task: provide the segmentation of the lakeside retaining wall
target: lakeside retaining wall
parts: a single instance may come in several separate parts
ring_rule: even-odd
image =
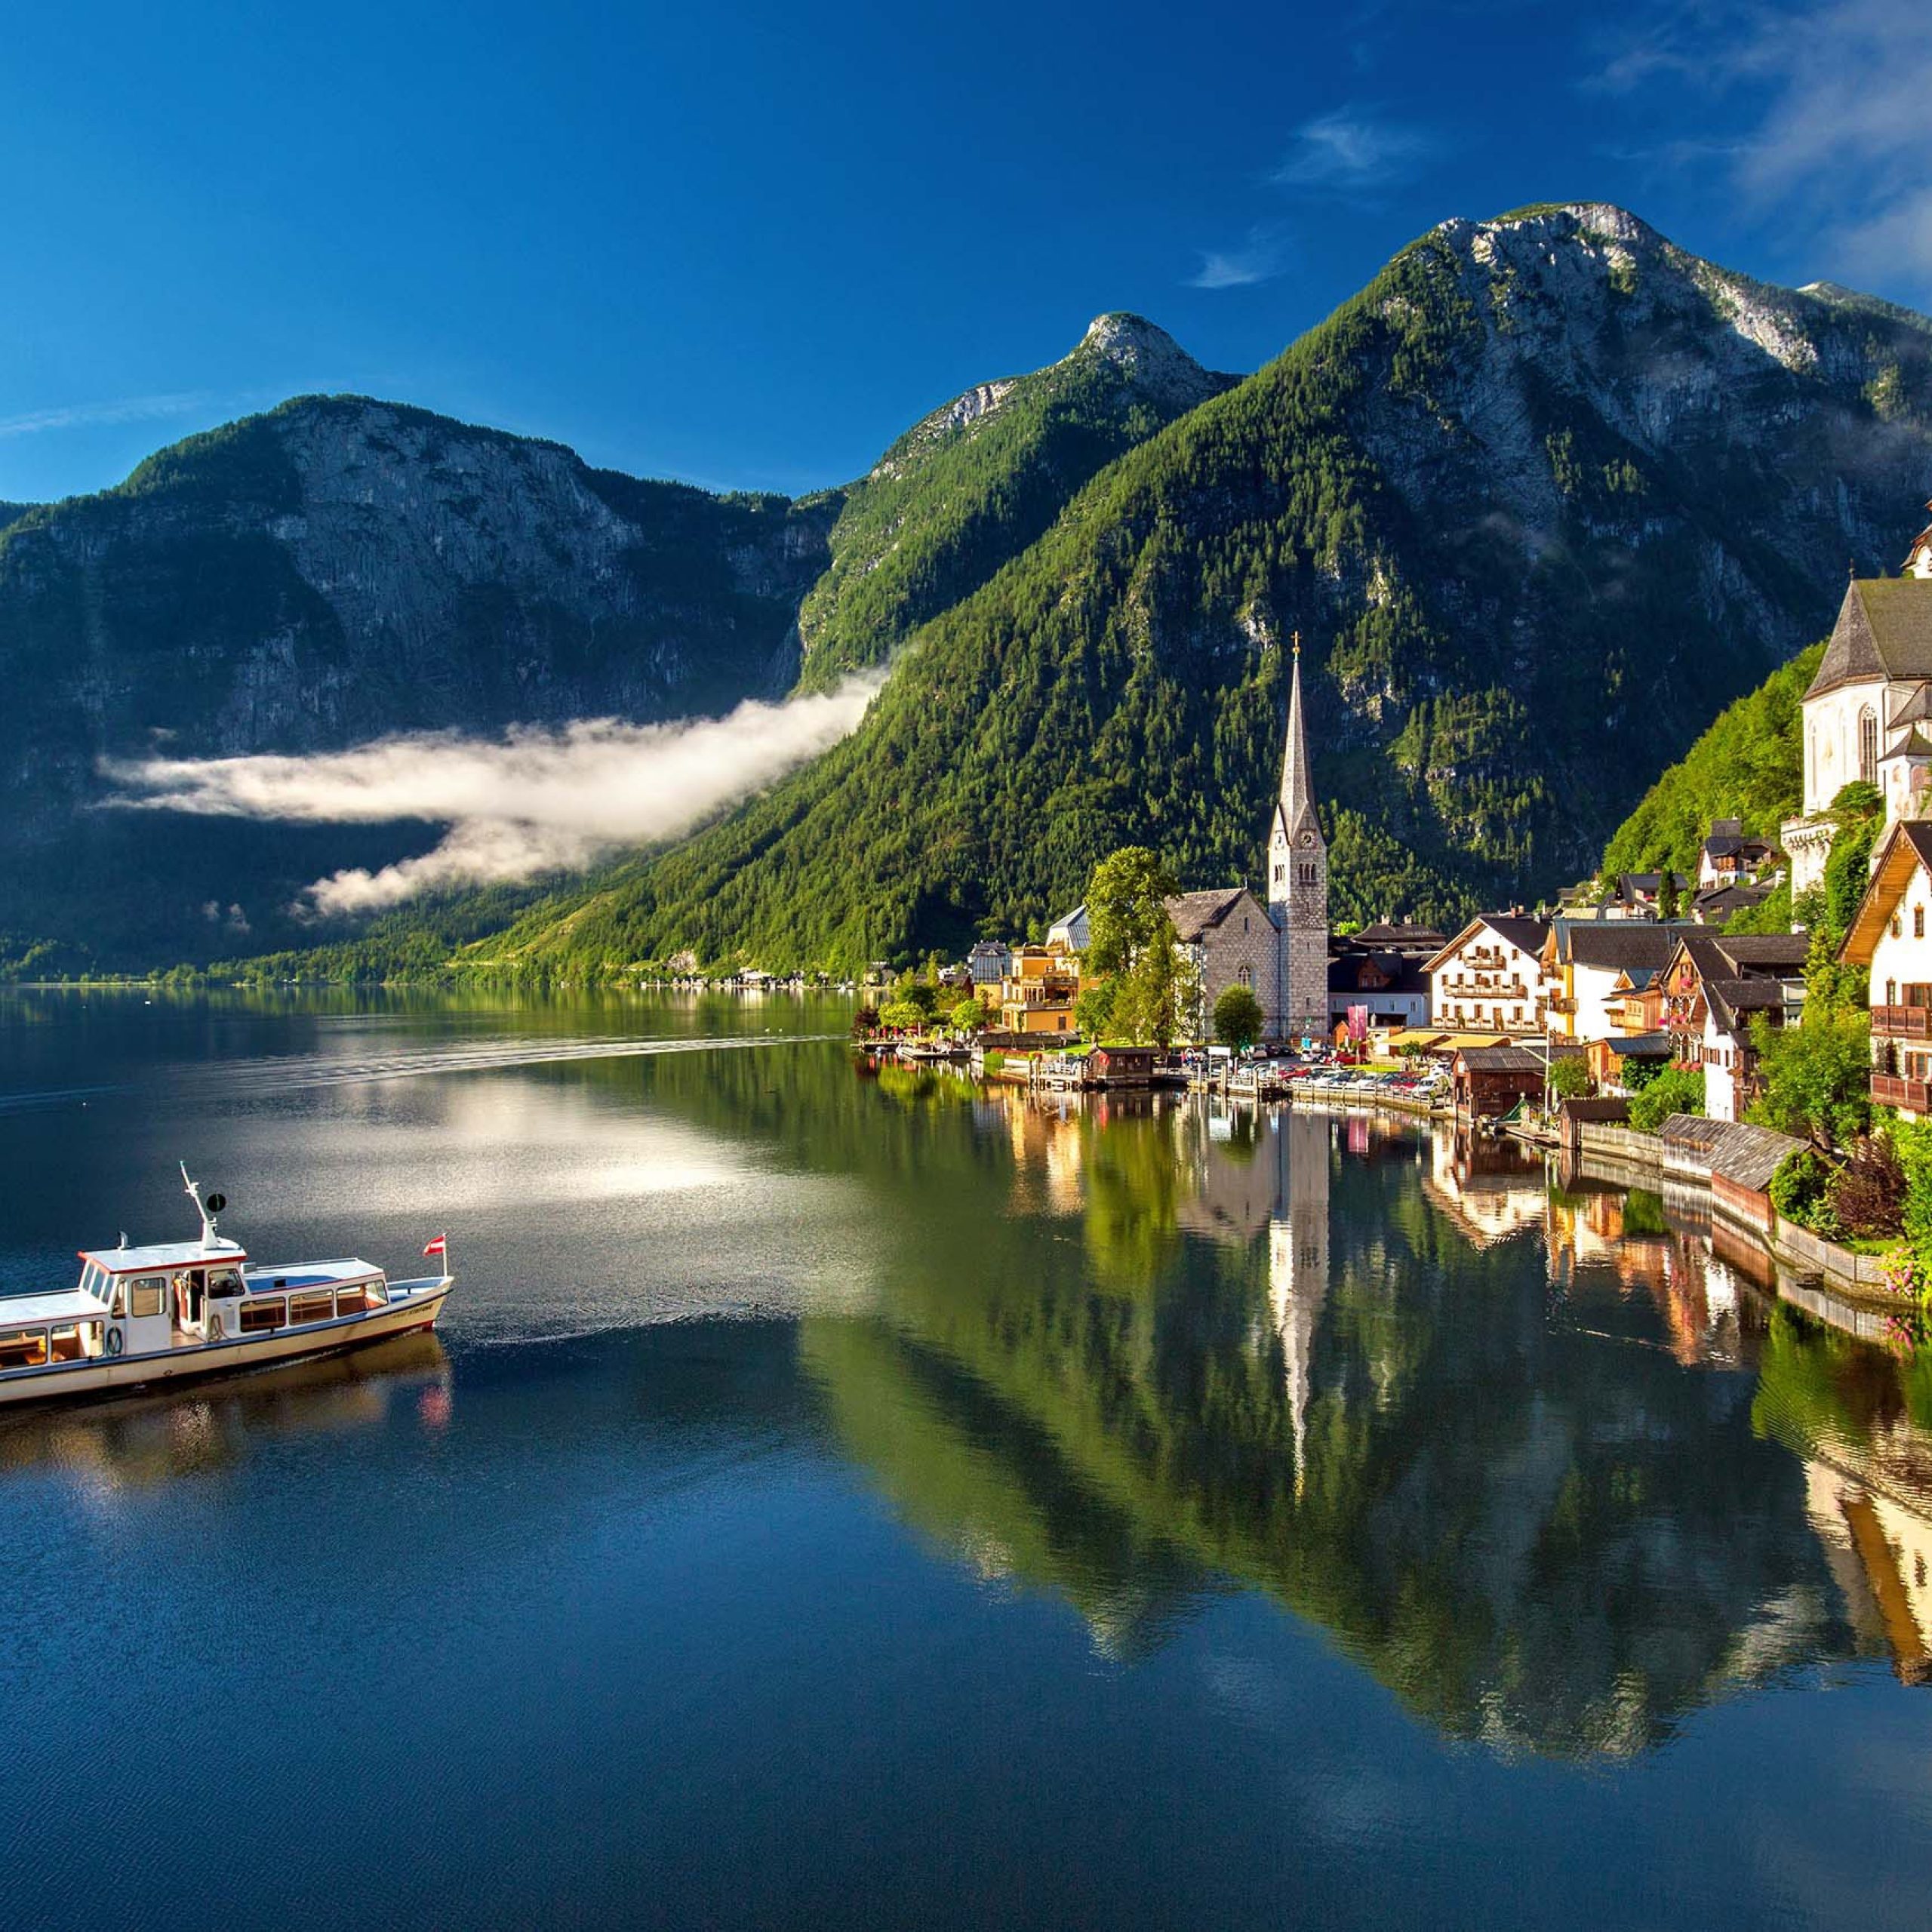
[[[1666,1180],[1697,1187],[1708,1195],[1713,1221],[1723,1220],[1749,1236],[1777,1269],[1779,1291],[1801,1306],[1811,1307],[1819,1293],[1813,1281],[1827,1283],[1834,1292],[1857,1303],[1872,1319],[1874,1338],[1883,1336],[1885,1312],[1897,1306],[1878,1257],[1857,1254],[1795,1225],[1776,1213],[1766,1191],[1714,1171],[1696,1139],[1646,1135],[1627,1128],[1583,1122],[1577,1128],[1578,1149],[1594,1164],[1603,1162],[1662,1183]]]

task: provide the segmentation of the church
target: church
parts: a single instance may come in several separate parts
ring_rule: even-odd
[[[1928,816],[1932,795],[1932,527],[1915,540],[1898,577],[1851,580],[1817,672],[1803,697],[1803,786],[1801,815],[1780,827],[1780,841],[1791,863],[1791,887],[1798,894],[1821,883],[1835,829],[1829,808],[1843,786],[1860,780],[1877,786],[1884,797],[1885,826]]]
[[[1263,1013],[1264,1038],[1272,1043],[1324,1038],[1329,1029],[1328,854],[1314,804],[1305,728],[1298,641],[1295,645],[1285,746],[1278,795],[1271,813],[1267,844],[1267,900],[1264,907],[1245,885],[1183,893],[1167,903],[1179,944],[1195,968],[1201,1001],[1191,1030],[1208,1037],[1215,1001],[1230,986],[1244,985],[1254,992]]]

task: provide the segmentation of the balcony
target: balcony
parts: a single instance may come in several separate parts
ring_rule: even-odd
[[[1874,1005],[1871,1012],[1872,1032],[1878,1036],[1897,1038],[1932,1038],[1932,1008],[1918,1006]]]
[[[1547,1002],[1549,1011],[1555,1014],[1563,1015],[1574,1015],[1577,1011],[1577,1001],[1575,996],[1558,995],[1551,996]]]
[[[1932,1082],[1874,1072],[1870,1078],[1870,1094],[1874,1103],[1921,1115],[1932,1113]]]

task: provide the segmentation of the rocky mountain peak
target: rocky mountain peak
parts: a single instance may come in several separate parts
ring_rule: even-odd
[[[1099,315],[1089,325],[1081,342],[1068,360],[1078,357],[1098,358],[1112,365],[1138,387],[1164,401],[1186,408],[1214,394],[1223,384],[1185,351],[1168,332],[1139,315],[1124,312],[1112,312]]]

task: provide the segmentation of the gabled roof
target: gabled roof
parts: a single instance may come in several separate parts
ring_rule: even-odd
[[[1703,853],[1714,859],[1733,856],[1746,852],[1760,852],[1767,854],[1778,849],[1768,840],[1751,835],[1725,834],[1709,836],[1703,844]]]
[[[1889,679],[1915,680],[1932,678],[1932,581],[1906,577],[1852,580],[1849,585],[1817,673],[1804,694],[1807,700],[1853,683]]]
[[[1342,952],[1330,961],[1329,987],[1331,994],[1361,992],[1366,995],[1387,997],[1428,992],[1428,981],[1420,962],[1412,955],[1391,951],[1366,953],[1351,950]],[[1373,967],[1381,977],[1383,983],[1372,986],[1363,985],[1361,976],[1364,967]]]
[[[1182,894],[1164,902],[1180,943],[1197,943],[1206,932],[1218,927],[1248,894],[1246,886],[1236,885]]]
[[[1553,928],[1557,961],[1578,966],[1614,970],[1647,969],[1654,974],[1667,963],[1683,926],[1677,923],[1663,924],[1645,921],[1558,919]]]
[[[1446,936],[1438,930],[1423,924],[1398,921],[1377,921],[1348,937],[1350,945],[1372,951],[1387,948],[1435,950],[1442,946]]]
[[[1635,1035],[1613,1035],[1601,1043],[1620,1057],[1645,1059],[1669,1058],[1676,1049],[1674,1037],[1665,1030]]]
[[[1500,1044],[1486,1046],[1466,1046],[1459,1050],[1455,1058],[1472,1072],[1542,1072],[1546,1062],[1544,1050],[1513,1044]],[[1550,1051],[1555,1061],[1580,1057],[1584,1049],[1577,1044],[1554,1044]]]
[[[1752,1014],[1782,1010],[1786,1003],[1783,981],[1764,977],[1726,979],[1706,979],[1702,983],[1709,1012],[1722,1030],[1739,1032]]]
[[[1839,957],[1852,964],[1869,965],[1893,911],[1907,888],[1915,869],[1923,869],[1932,875],[1932,822],[1907,819],[1896,823],[1880,846],[1866,891],[1855,913]]]
[[[1759,978],[1773,983],[1801,971],[1809,953],[1810,935],[1804,932],[1732,937],[1705,928],[1694,928],[1678,932],[1678,941],[1703,983]]]
[[[1460,951],[1466,942],[1485,928],[1520,950],[1540,955],[1551,928],[1549,921],[1521,915],[1478,915],[1424,963],[1423,971],[1432,974],[1442,963]]]

